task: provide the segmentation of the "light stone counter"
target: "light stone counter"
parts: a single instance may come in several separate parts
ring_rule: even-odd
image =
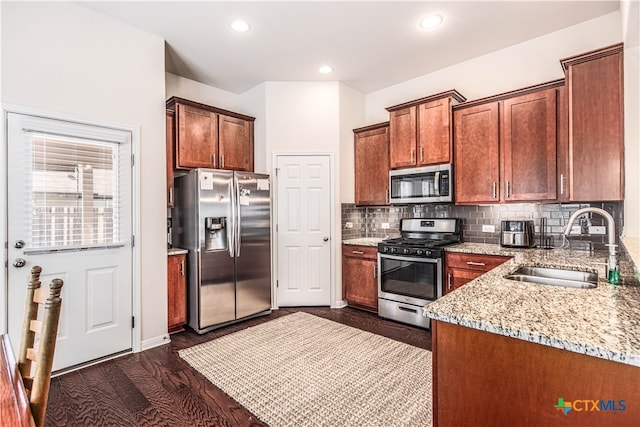
[[[168,254],[169,256],[174,255],[187,254],[189,250],[180,248],[174,247],[168,249]]]
[[[361,237],[359,238],[347,239],[342,241],[343,244],[352,245],[369,246],[373,246],[377,247],[378,243],[382,242],[384,240],[383,238],[369,237]]]
[[[621,258],[621,285],[613,286],[606,282],[605,267],[593,262],[604,262],[608,255],[604,252],[574,251],[570,250],[510,249],[494,245],[462,243],[458,245],[447,247],[446,251],[513,256],[514,258],[425,307],[424,315],[433,319],[528,341],[640,367],[640,286],[633,276],[631,262]],[[577,289],[512,281],[503,278],[523,264],[597,271],[599,279],[597,289]]]

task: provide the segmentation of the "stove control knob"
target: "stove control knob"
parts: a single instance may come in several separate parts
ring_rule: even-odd
[[[411,254],[411,249],[407,248],[405,248],[404,250],[403,248],[403,253],[406,254]]]
[[[383,250],[384,253],[388,253],[389,252],[389,248],[388,247],[384,247]]]
[[[421,249],[418,249],[416,252],[417,255],[424,255],[425,253],[425,251]]]

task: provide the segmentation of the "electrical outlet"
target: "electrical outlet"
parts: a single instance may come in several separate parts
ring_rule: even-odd
[[[345,228],[348,229],[352,229],[353,227],[353,222],[345,222]]]
[[[482,225],[482,232],[493,233],[495,232],[495,225]]]
[[[591,235],[602,235],[606,234],[606,226],[589,226],[588,229],[588,233]]]
[[[390,227],[389,223],[381,223],[381,229],[389,229]]]
[[[581,235],[582,233],[582,227],[579,225],[573,225],[570,232],[570,235]]]

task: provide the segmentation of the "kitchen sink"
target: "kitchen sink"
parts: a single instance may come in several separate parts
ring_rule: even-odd
[[[579,271],[556,268],[552,268],[529,266],[522,266],[512,273],[504,277],[510,280],[533,283],[559,286],[588,289],[597,287],[597,273],[586,271]]]

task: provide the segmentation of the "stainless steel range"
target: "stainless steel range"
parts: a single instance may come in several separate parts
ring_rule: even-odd
[[[400,238],[386,240],[378,244],[378,316],[429,329],[429,319],[422,315],[422,308],[443,295],[443,246],[461,242],[460,227],[460,218],[415,218],[401,220],[400,228],[401,234]]]

